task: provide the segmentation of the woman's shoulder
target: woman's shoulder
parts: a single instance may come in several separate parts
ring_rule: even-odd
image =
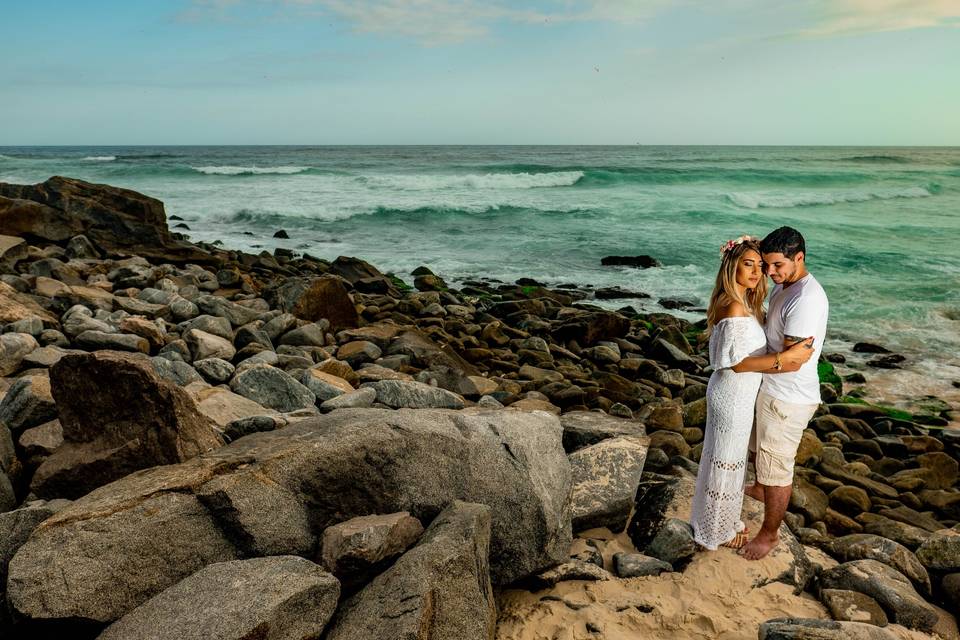
[[[748,319],[753,317],[741,303],[737,301],[731,301],[731,302],[718,308],[717,321],[718,323],[726,320],[743,319]]]

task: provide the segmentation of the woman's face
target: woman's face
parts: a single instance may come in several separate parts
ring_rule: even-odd
[[[739,259],[737,265],[735,279],[737,283],[747,289],[752,289],[756,287],[763,276],[763,265],[761,257],[759,253],[753,250],[747,250]]]

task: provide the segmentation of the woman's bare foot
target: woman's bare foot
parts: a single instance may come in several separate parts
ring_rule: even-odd
[[[755,484],[746,485],[744,489],[744,493],[748,496],[763,503],[764,499],[764,493],[762,488]]]
[[[737,552],[748,560],[758,560],[766,556],[778,543],[778,536],[775,534],[771,536],[760,532],[757,536]]]

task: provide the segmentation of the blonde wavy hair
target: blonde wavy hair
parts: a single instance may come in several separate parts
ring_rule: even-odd
[[[765,275],[761,275],[761,280],[755,288],[746,290],[746,295],[741,297],[737,292],[736,284],[736,272],[739,261],[746,252],[754,251],[760,256],[760,244],[756,239],[750,238],[744,240],[738,244],[728,243],[722,254],[722,258],[714,289],[709,302],[707,314],[708,332],[714,326],[719,319],[720,309],[728,306],[733,302],[738,302],[762,324],[765,322],[765,313],[764,304],[767,294],[767,280]]]

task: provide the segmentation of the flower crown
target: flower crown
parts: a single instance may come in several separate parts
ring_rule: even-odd
[[[720,255],[721,257],[733,248],[742,244],[746,241],[752,241],[756,242],[758,240],[756,237],[748,235],[743,235],[735,239],[729,240],[720,247]]]

